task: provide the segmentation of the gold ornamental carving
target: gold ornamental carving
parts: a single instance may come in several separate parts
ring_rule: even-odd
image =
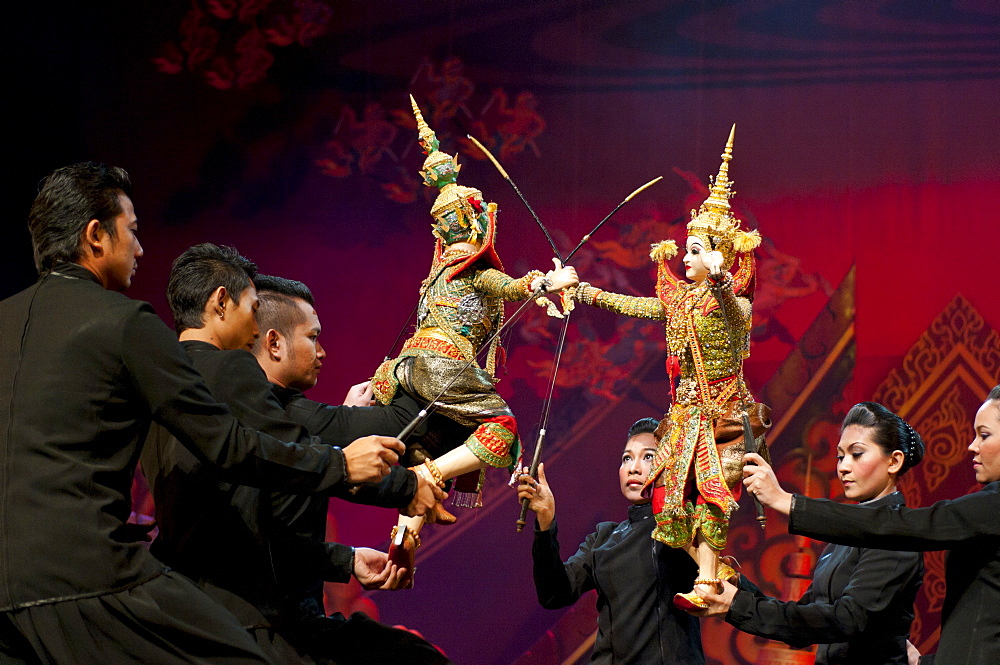
[[[1000,375],[1000,334],[989,326],[968,300],[959,294],[951,300],[873,394],[872,399],[883,404],[907,420],[924,439],[926,448],[924,461],[901,479],[900,486],[910,506],[928,506],[938,500],[962,495],[979,487],[974,481],[967,448],[973,435],[971,424],[974,414],[991,388],[998,383]],[[922,653],[934,652],[939,636],[939,615],[944,596],[944,558],[939,551],[925,554],[925,579],[916,603],[917,615],[911,629],[911,640]]]

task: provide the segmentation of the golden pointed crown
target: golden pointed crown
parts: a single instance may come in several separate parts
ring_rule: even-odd
[[[722,158],[722,163],[710,189],[710,195],[701,205],[697,211],[691,210],[691,220],[687,225],[688,235],[702,239],[707,249],[720,251],[724,257],[723,267],[727,268],[732,265],[737,253],[745,253],[753,250],[761,243],[761,237],[756,230],[745,232],[740,227],[741,221],[733,217],[729,200],[734,194],[728,172],[729,163],[732,159],[732,152],[735,130],[735,123],[731,130]]]
[[[419,107],[411,93],[410,97],[411,103],[417,124],[419,140],[426,154],[429,154],[438,149],[439,144],[434,131],[428,126],[423,117]]]
[[[424,179],[424,185],[437,187],[440,191],[431,208],[434,235],[448,244],[458,241],[479,241],[486,232],[489,218],[488,213],[494,211],[488,207],[494,204],[484,204],[482,192],[477,189],[457,184],[457,176],[460,169],[457,158],[440,151],[435,132],[427,125],[415,100],[411,94],[410,98],[417,124],[420,145],[428,155],[420,172]]]
[[[423,177],[425,185],[441,188],[450,183],[454,183],[461,168],[458,162],[457,155],[453,157],[439,150],[439,142],[434,131],[426,123],[414,98],[410,95],[411,103],[417,124],[419,141],[421,147],[427,156],[420,172]]]

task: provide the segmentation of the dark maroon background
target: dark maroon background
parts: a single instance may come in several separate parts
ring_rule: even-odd
[[[635,187],[661,174],[664,180],[629,204],[595,238],[642,254],[648,228],[664,229],[683,242],[682,219],[701,198],[675,168],[703,185],[716,170],[730,125],[737,122],[732,176],[739,215],[755,224],[776,250],[801,262],[793,287],[812,277],[830,288],[779,297],[772,317],[798,341],[854,264],[855,364],[841,399],[849,403],[868,398],[948,303],[960,292],[994,330],[1000,328],[996,278],[1000,76],[1000,7],[988,0],[835,2],[792,0],[767,2],[386,2],[264,2],[273,11],[306,6],[321,28],[313,39],[266,48],[274,63],[255,80],[223,90],[211,85],[203,65],[165,74],[154,63],[167,42],[180,42],[191,2],[56,3],[10,10],[4,26],[7,179],[3,190],[5,295],[34,280],[24,220],[38,179],[57,166],[87,158],[121,165],[132,173],[144,255],[131,294],[166,312],[163,290],[170,261],[188,245],[205,241],[235,245],[267,272],[306,281],[316,292],[328,357],[315,397],[336,403],[350,385],[370,376],[405,323],[430,261],[429,202],[420,190],[408,204],[392,200],[387,186],[414,177],[421,161],[411,129],[402,126],[374,167],[363,172],[358,157],[369,144],[344,132],[342,122],[374,102],[405,117],[411,90],[428,109],[435,85],[420,79],[421,64],[458,57],[474,90],[463,101],[468,110],[440,123],[444,150],[461,153],[463,183],[478,187],[501,207],[498,251],[512,274],[547,265],[551,254],[542,235],[494,167],[470,154],[455,138],[478,128],[494,90],[533,93],[545,127],[527,148],[503,158],[507,170],[566,250]],[[530,580],[530,535],[513,533],[516,505],[496,472],[487,491],[487,509],[463,515],[453,530],[427,529],[416,590],[338,602],[363,604],[385,621],[417,628],[461,663],[510,664],[540,639],[561,615],[537,608]],[[614,476],[625,431],[636,418],[666,411],[661,329],[585,309],[573,316],[569,371],[575,383],[557,392],[551,429],[550,477],[558,499],[564,555],[598,522],[625,515]],[[510,334],[511,363],[499,390],[513,403],[527,441],[533,441],[545,373],[558,323],[533,317]],[[331,528],[349,544],[383,547],[394,518],[387,512],[336,505]],[[653,264],[625,265],[605,246],[582,277],[602,286],[652,295]],[[746,371],[755,390],[765,386],[794,345],[767,336],[757,339]],[[213,53],[224,58],[254,21],[205,19],[221,36]],[[351,155],[344,177],[325,175],[318,163],[330,154],[332,140]],[[625,375],[596,387],[586,348]],[[951,495],[972,486],[966,471]]]

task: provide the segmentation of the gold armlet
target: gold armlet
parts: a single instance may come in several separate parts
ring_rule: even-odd
[[[531,285],[534,280],[539,277],[545,278],[545,273],[538,270],[531,270],[522,277],[522,285],[524,289],[524,294],[523,298],[529,298],[533,293]]]
[[[567,290],[571,298],[582,303],[593,306],[597,298],[603,291],[586,282],[581,282],[572,290]]]

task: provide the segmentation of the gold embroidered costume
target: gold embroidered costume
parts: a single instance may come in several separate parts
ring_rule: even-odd
[[[400,356],[381,365],[372,382],[379,403],[389,404],[399,387],[429,403],[439,395],[446,385],[477,354],[486,338],[502,324],[504,300],[523,300],[531,294],[530,284],[540,271],[515,279],[494,268],[465,264],[474,255],[470,252],[444,258],[435,257],[430,276],[421,289],[416,333],[404,343]],[[502,351],[495,338],[488,351],[485,370],[474,363],[438,398],[434,410],[461,424],[476,429],[464,443],[479,458],[492,467],[512,466],[518,451],[516,425],[509,407],[495,391],[495,368]]]
[[[671,379],[672,405],[656,433],[658,446],[646,485],[652,491],[656,526],[652,537],[673,547],[687,547],[699,533],[715,551],[725,546],[730,514],[738,507],[733,492],[741,486],[743,446],[742,437],[732,445],[717,446],[715,431],[720,419],[738,405],[752,405],[753,399],[743,384],[742,363],[734,366],[724,312],[728,312],[741,359],[748,358],[754,271],[752,251],[761,241],[756,231],[745,233],[730,213],[728,169],[733,137],[731,133],[711,194],[697,211],[692,210],[687,234],[697,238],[705,249],[723,253],[723,273],[694,284],[682,280],[670,270],[667,261],[678,252],[673,240],[660,243],[652,247],[651,258],[658,263],[657,298],[634,297],[607,292],[582,282],[577,288],[576,300],[630,317],[660,320],[665,322],[667,349],[667,372]],[[721,307],[710,286],[716,286],[726,308]],[[738,260],[735,275],[726,271]]]
[[[426,125],[414,101],[421,145],[428,155],[421,172],[426,183],[441,190],[431,209],[437,242],[430,272],[421,287],[416,331],[404,344],[399,356],[380,365],[372,381],[376,399],[382,404],[389,404],[400,388],[428,403],[436,399],[433,410],[474,431],[463,442],[475,456],[491,467],[514,467],[520,450],[515,419],[507,404],[495,391],[495,369],[504,352],[495,337],[487,351],[485,369],[474,363],[463,372],[465,365],[476,357],[487,338],[503,324],[503,302],[523,300],[531,295],[531,282],[543,274],[537,270],[517,279],[505,274],[494,248],[496,228],[496,204],[484,204],[481,191],[455,183],[460,168],[455,158],[439,151],[436,136]],[[472,493],[478,488],[459,481],[459,491]],[[479,500],[460,496],[456,502],[460,505]]]

